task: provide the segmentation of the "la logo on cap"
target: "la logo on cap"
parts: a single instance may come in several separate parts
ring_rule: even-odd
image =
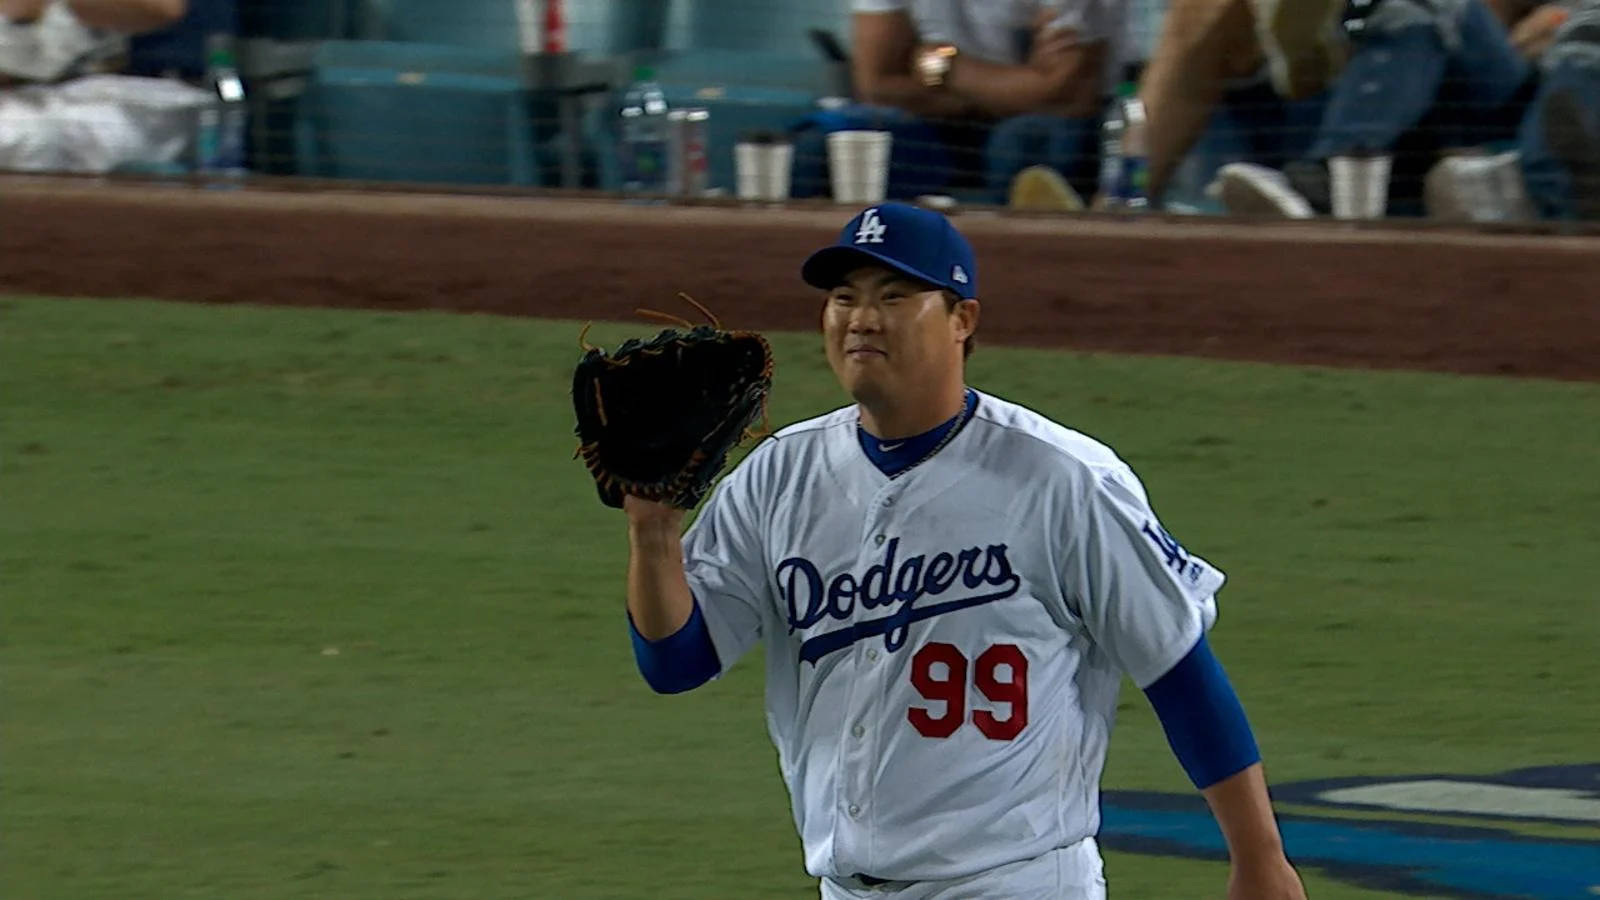
[[[855,237],[855,244],[868,243],[882,243],[887,227],[880,219],[877,208],[870,208],[863,213],[861,221]]]
[[[953,267],[951,278],[954,282],[965,284],[969,282],[968,276],[964,269],[961,265],[958,264]]]

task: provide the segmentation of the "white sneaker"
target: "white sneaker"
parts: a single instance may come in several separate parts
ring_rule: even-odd
[[[1284,174],[1277,170],[1251,163],[1231,163],[1221,167],[1207,190],[1208,195],[1220,201],[1229,214],[1243,216],[1294,219],[1310,219],[1316,216],[1308,200],[1293,188]]]
[[[1535,217],[1532,205],[1527,196],[1521,174],[1518,155],[1515,151],[1491,155],[1447,155],[1430,169],[1424,183],[1425,208],[1429,217],[1449,222],[1492,223],[1527,221]]]

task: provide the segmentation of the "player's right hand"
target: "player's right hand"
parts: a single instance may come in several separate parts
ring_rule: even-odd
[[[1228,900],[1306,900],[1306,893],[1300,878],[1286,857],[1280,855],[1251,863],[1234,862],[1231,868],[1227,894]]]
[[[679,527],[686,511],[666,504],[652,501],[633,495],[624,496],[623,508],[629,520],[630,527]]]

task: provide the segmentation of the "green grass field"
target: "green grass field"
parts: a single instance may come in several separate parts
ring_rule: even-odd
[[[761,715],[759,666],[745,659],[729,677],[683,697],[654,697],[635,675],[621,611],[625,538],[620,514],[600,507],[574,450],[568,394],[577,323],[468,317],[10,298],[0,303],[0,603],[5,898],[707,898],[812,896]],[[1595,549],[1600,543],[1600,386],[983,348],[973,360],[971,381],[1107,440],[1141,473],[1169,529],[1231,575],[1213,640],[1249,709],[1274,780],[1423,772],[1488,773],[1522,766],[1597,762],[1594,686],[1600,681]],[[1105,786],[1178,792],[1189,789],[1142,697],[1127,689]],[[1221,897],[1223,863],[1108,854],[1115,898]],[[774,420],[788,422],[842,403],[811,335],[779,335]],[[1308,870],[1314,898],[1379,897]],[[598,326],[590,340],[648,331],[644,326]]]

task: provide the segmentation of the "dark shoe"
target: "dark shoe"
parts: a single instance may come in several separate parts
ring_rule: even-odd
[[[1289,183],[1297,192],[1303,196],[1316,212],[1322,215],[1331,215],[1331,194],[1329,168],[1325,160],[1296,160],[1285,165],[1283,172]]]
[[[1572,178],[1574,207],[1580,219],[1600,219],[1600,122],[1586,121],[1585,110],[1575,95],[1569,90],[1555,90],[1550,93],[1545,103],[1544,118],[1545,139],[1553,155],[1567,170]]]

